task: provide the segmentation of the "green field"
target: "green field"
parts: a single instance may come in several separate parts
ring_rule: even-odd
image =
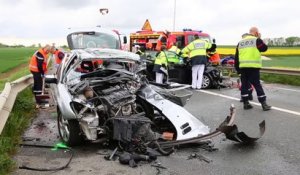
[[[271,60],[263,60],[263,67],[270,67],[287,68],[295,68],[300,69],[300,56],[278,56],[276,57],[271,57],[270,56]]]
[[[0,48],[0,92],[2,91],[6,82],[10,82],[15,80],[25,75],[31,74],[30,73],[28,67],[29,60],[30,58],[37,49],[38,48]],[[26,64],[23,68],[19,68],[17,72],[9,73],[8,76],[1,76],[1,73],[10,72],[8,71],[20,65],[22,64]]]
[[[0,48],[0,73],[6,72],[17,66],[25,63],[29,63],[29,59],[33,54],[35,52],[36,48]]]
[[[267,56],[300,56],[300,47],[269,47],[267,51],[262,53],[262,55]],[[234,55],[236,51],[236,46],[218,46],[217,48],[217,52],[222,55]]]

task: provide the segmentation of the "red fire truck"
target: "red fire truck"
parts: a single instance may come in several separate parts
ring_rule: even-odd
[[[186,29],[181,30],[183,31],[176,31],[172,32],[166,31],[153,31],[150,24],[148,20],[147,19],[141,31],[139,31],[130,34],[130,51],[132,51],[135,45],[143,46],[148,50],[154,50],[159,51],[162,44],[164,44],[169,48],[170,48],[172,44],[177,43],[178,47],[181,49],[185,47],[187,45],[192,41],[194,40],[194,35],[198,35],[199,37],[200,38],[208,41],[211,42],[211,38],[210,38],[209,34],[203,32],[198,30]]]

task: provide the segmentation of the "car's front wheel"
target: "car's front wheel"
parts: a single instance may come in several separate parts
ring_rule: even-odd
[[[64,143],[65,142],[68,146],[76,146],[82,144],[84,140],[84,138],[81,132],[81,130],[78,121],[74,119],[70,120],[64,119],[64,118],[60,111],[58,109],[57,113],[58,118],[57,116],[58,129],[60,137]]]
[[[212,84],[212,82],[208,75],[204,74],[203,76],[202,87],[204,89],[210,88]]]

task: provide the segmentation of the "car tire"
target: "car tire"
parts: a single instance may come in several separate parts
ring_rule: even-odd
[[[81,131],[78,121],[74,119],[70,120],[64,119],[63,116],[59,110],[57,112],[57,120],[59,135],[62,141],[66,143],[69,146],[76,146],[80,145],[84,142],[84,138]]]
[[[202,83],[202,87],[200,88],[204,89],[207,89],[211,87],[212,86],[212,82],[209,76],[204,74],[203,77]]]

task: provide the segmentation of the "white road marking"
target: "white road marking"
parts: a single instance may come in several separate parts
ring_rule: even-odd
[[[212,92],[205,90],[197,90],[197,91],[212,95],[219,96],[221,97],[230,99],[238,101],[241,99],[238,98],[229,96],[217,93]],[[283,112],[292,114],[300,116],[300,112],[290,110],[277,107],[273,106],[272,105],[272,110],[277,110]],[[249,102],[252,104],[259,106],[261,106],[261,104],[256,102]]]
[[[287,88],[277,87],[269,85],[265,85],[265,86],[270,87],[276,89],[286,90],[289,91],[300,92],[300,90],[292,89]]]

